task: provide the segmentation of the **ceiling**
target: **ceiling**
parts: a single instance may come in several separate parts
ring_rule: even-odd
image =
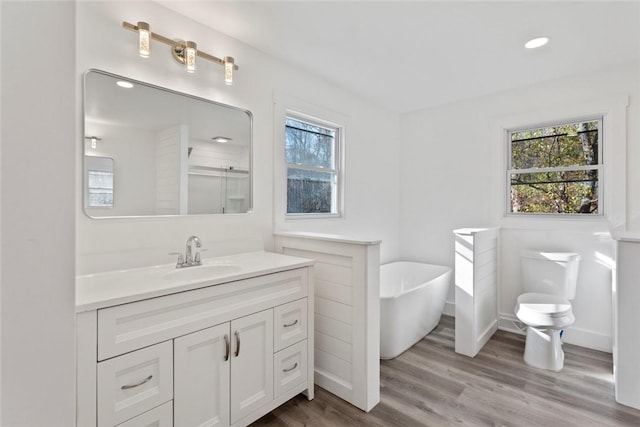
[[[640,60],[640,1],[461,1],[284,1],[185,1],[158,1],[180,13],[237,39],[289,64],[300,68],[372,102],[397,112],[407,112],[506,90],[547,80],[610,68]],[[523,49],[524,42],[540,34],[551,38],[549,45],[536,50]]]

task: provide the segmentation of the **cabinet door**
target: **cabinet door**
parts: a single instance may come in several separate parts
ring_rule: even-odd
[[[230,345],[229,322],[175,339],[174,348],[174,370],[175,374],[174,387],[174,418],[175,426],[185,427],[196,426],[229,426]]]
[[[235,423],[255,410],[273,400],[273,310],[271,309],[231,321],[231,327],[233,347],[231,359],[231,424]]]

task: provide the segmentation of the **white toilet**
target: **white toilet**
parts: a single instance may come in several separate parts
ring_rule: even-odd
[[[570,301],[575,295],[580,257],[577,253],[554,252],[538,252],[528,251],[521,254],[522,275],[525,292],[518,297],[515,309],[515,314],[521,322],[527,325],[527,330],[524,359],[527,364],[537,368],[560,371],[564,363],[564,355],[561,342],[561,331],[572,325],[575,319]]]

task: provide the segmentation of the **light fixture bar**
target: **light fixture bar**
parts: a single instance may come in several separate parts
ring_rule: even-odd
[[[141,22],[138,24],[145,24],[140,26],[123,21],[123,28],[137,33],[141,30],[148,31],[151,39],[158,41],[169,46],[173,49],[173,55],[179,62],[183,62],[185,60],[181,56],[183,51],[185,51],[187,47],[187,43],[191,43],[196,44],[193,42],[186,42],[170,39],[160,34],[151,31],[148,24]],[[224,59],[222,59],[197,49],[195,49],[196,56],[225,67],[225,76],[229,75],[228,70],[233,63],[232,70],[238,70],[239,66],[232,62],[230,63]],[[228,77],[224,80],[228,82]],[[180,53],[176,53],[179,49]],[[228,59],[232,57],[224,57]]]

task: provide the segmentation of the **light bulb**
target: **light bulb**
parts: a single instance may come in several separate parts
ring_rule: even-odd
[[[184,56],[185,64],[187,72],[193,73],[196,69],[196,65],[197,45],[195,42],[187,41],[185,43]]]
[[[138,22],[137,25],[138,29],[139,41],[139,55],[144,58],[150,57],[151,49],[150,41],[151,39],[150,27],[148,23],[144,22]]]
[[[224,57],[225,77],[225,84],[228,85],[232,85],[233,83],[234,58],[232,57],[226,56],[228,57]]]

